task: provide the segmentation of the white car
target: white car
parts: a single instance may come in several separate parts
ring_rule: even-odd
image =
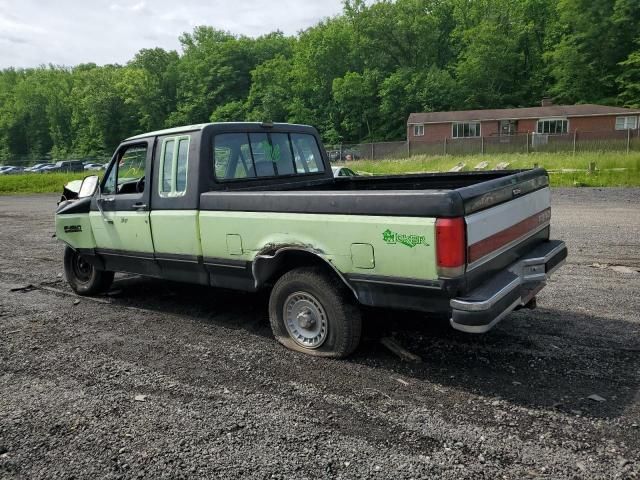
[[[45,167],[52,165],[53,164],[47,163],[40,163],[30,167],[24,169],[25,172],[34,173],[38,173],[42,171]]]
[[[332,170],[334,178],[335,177],[341,177],[358,176],[358,174],[352,170],[346,167],[342,166],[332,166]]]
[[[0,175],[4,175],[22,173],[24,169],[22,167],[10,166],[4,166],[0,167]]]
[[[88,163],[84,165],[84,170],[87,171],[99,171],[104,169],[104,167],[102,164],[94,163]]]

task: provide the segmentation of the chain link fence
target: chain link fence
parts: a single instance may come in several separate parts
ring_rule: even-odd
[[[566,134],[538,134],[534,133],[484,137],[452,139],[448,138],[435,141],[414,141],[380,142],[353,144],[327,145],[326,148],[331,162],[347,162],[357,160],[376,160],[405,158],[417,155],[437,156],[442,155],[462,156],[466,155],[546,152],[550,153],[563,152],[589,152],[600,151],[605,152],[614,151],[623,152],[640,151],[640,130],[624,130],[605,132],[584,132],[580,131]]]
[[[397,141],[395,142],[380,142],[353,144],[325,145],[329,158],[331,162],[346,162],[356,160],[374,160],[392,158],[405,158],[410,155],[408,148],[408,143],[405,141]]]

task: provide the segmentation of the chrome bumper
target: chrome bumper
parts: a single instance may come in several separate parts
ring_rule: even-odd
[[[555,240],[544,242],[513,264],[492,277],[480,287],[474,290],[464,297],[451,299],[450,304],[452,311],[451,324],[454,329],[469,333],[485,333],[517,307],[526,305],[545,285],[549,276],[564,263],[567,256],[567,250],[565,242]]]

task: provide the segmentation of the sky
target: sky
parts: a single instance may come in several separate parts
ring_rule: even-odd
[[[237,34],[256,36],[278,30],[290,35],[311,26],[320,20],[340,13],[343,0],[201,0],[0,0],[0,68],[12,67],[31,67],[43,64],[65,65],[69,66],[90,62],[99,64],[126,63],[139,49],[157,47],[180,50],[179,34],[192,31],[196,25],[208,25]]]

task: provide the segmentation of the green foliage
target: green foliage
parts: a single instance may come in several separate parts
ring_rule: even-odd
[[[343,14],[323,21],[291,38],[277,32],[252,39],[202,25],[180,37],[181,52],[168,51],[158,48],[140,50],[126,66],[85,64],[72,67],[50,66],[18,70],[10,68],[0,71],[0,160],[56,158],[109,155],[121,139],[145,131],[206,121],[283,121],[316,125],[327,142],[400,139],[405,137],[407,115],[415,111],[532,106],[549,93],[562,103],[592,102],[640,107],[640,3],[636,0],[450,0],[345,0]]]
[[[637,44],[639,48],[629,54],[628,58],[620,64],[624,69],[618,78],[618,83],[621,89],[620,98],[626,107],[627,106],[633,108],[640,108],[640,38]]]
[[[555,37],[556,44],[547,54],[551,73],[555,81],[550,89],[561,101],[572,102],[614,102],[619,92],[616,80],[624,71],[623,61],[634,51],[634,41],[638,34],[637,26],[640,21],[640,3],[635,0],[560,0],[557,7],[558,21]]]

